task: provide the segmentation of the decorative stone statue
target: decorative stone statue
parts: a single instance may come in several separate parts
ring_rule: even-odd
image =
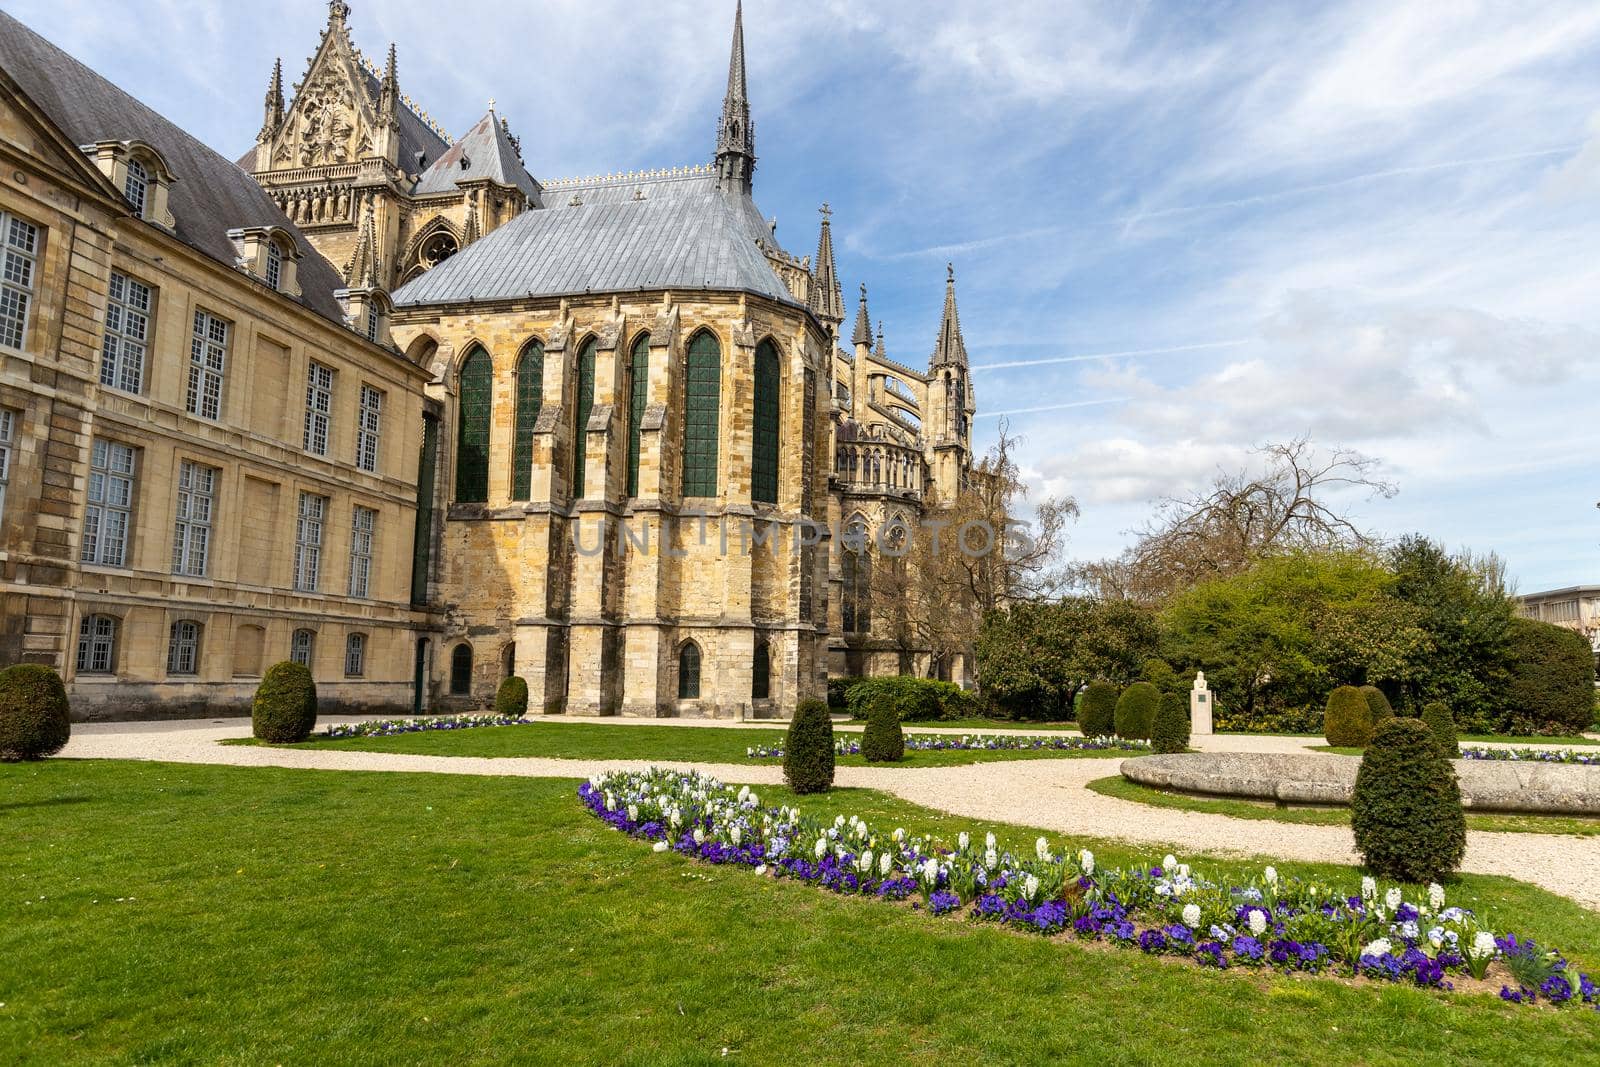
[[[1190,695],[1191,736],[1209,735],[1213,733],[1213,718],[1214,706],[1203,671],[1197,673]]]

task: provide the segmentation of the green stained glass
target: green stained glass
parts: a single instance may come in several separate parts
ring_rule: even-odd
[[[493,369],[490,357],[482,348],[475,346],[462,365],[458,385],[458,445],[456,469],[456,501],[461,502],[486,502],[488,497],[488,463]]]
[[[755,352],[752,493],[753,501],[776,504],[778,500],[778,479],[780,424],[779,385],[780,381],[779,358],[776,348],[770,341],[763,341]]]
[[[630,399],[628,433],[628,472],[627,495],[632,498],[638,495],[639,472],[642,437],[641,430],[648,394],[649,360],[649,339],[647,335],[637,338],[632,350],[630,368]]]
[[[542,405],[542,392],[544,353],[541,342],[532,341],[524,349],[518,361],[516,380],[516,411],[512,460],[513,468],[512,499],[520,502],[530,499],[534,428]]]
[[[586,442],[586,428],[593,406],[596,342],[592,338],[582,346],[577,363],[577,392],[574,423],[574,467],[572,481],[572,497],[576,499],[583,498],[585,491]]]
[[[717,494],[717,474],[721,363],[720,348],[714,336],[707,332],[700,332],[692,340],[688,349],[683,448],[683,495],[687,497],[709,497]]]
[[[697,645],[690,641],[681,646],[679,657],[679,679],[678,694],[680,699],[698,699],[700,695],[701,654]]]

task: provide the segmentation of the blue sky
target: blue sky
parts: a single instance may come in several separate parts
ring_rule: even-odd
[[[1349,500],[1361,521],[1385,535],[1421,530],[1451,545],[1501,552],[1523,591],[1600,580],[1596,397],[1600,377],[1600,5],[1584,0],[1182,4],[748,0],[745,25],[758,153],[757,198],[791,251],[814,251],[820,202],[831,201],[847,298],[865,280],[893,358],[920,366],[934,344],[946,260],[955,262],[985,441],[1007,411],[1035,492],[1076,494],[1083,508],[1070,551],[1080,558],[1114,554],[1162,494],[1181,494],[1248,462],[1251,445],[1301,434],[1376,456],[1401,491],[1393,500]],[[540,179],[698,162],[709,156],[725,76],[732,3],[459,0],[448,7],[397,0],[351,0],[354,40],[372,57],[398,43],[401,85],[451,131],[466,130],[494,96]],[[232,157],[252,143],[273,57],[298,81],[327,16],[321,0],[254,4],[4,0],[4,8]]]

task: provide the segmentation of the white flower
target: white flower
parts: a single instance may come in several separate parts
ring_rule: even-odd
[[[749,794],[749,786],[742,786],[737,794],[737,800],[742,803]]]
[[[833,823],[836,828],[841,828],[845,826],[846,820],[843,815],[838,815]]]
[[[1248,914],[1248,925],[1251,932],[1254,936],[1259,938],[1267,929],[1267,918],[1264,912],[1258,909],[1251,909]]]
[[[1445,892],[1442,886],[1436,882],[1428,884],[1428,896],[1430,908],[1435,911],[1439,910],[1444,906],[1445,900]]]
[[[887,877],[891,870],[893,858],[890,853],[884,852],[879,858],[879,863],[880,877]]]
[[[639,810],[637,804],[629,804],[627,811],[628,817],[630,821],[637,822]]]
[[[1264,870],[1264,878],[1267,884],[1275,888],[1278,883],[1278,873],[1274,866],[1267,866]]]
[[[869,831],[867,824],[861,822],[856,825],[855,835],[858,840],[863,840],[868,837]]]
[[[826,855],[828,847],[828,840],[824,837],[819,837],[814,847],[814,853],[816,858],[820,860]]]
[[[1361,895],[1364,900],[1372,900],[1376,893],[1376,884],[1375,879],[1369,876],[1363,876],[1361,884]]]
[[[1496,954],[1497,948],[1495,937],[1491,932],[1479,930],[1475,935],[1471,945],[1468,949],[1468,955],[1475,959],[1489,958]]]
[[[1045,837],[1041,836],[1036,841],[1035,849],[1037,857],[1041,860],[1047,861],[1050,855],[1048,846],[1048,842]]]
[[[986,834],[985,844],[987,850],[991,851],[996,849],[997,845],[995,834],[991,832]]]
[[[893,841],[900,842],[905,840],[906,832],[903,828],[897,827],[892,835]]]
[[[998,864],[998,854],[992,847],[985,851],[984,860],[984,865],[987,870],[994,870]]]
[[[754,747],[747,747],[747,757],[754,757],[755,753]]]
[[[730,836],[731,843],[736,847],[740,846],[742,833],[740,826],[736,825],[731,828]]]
[[[1177,872],[1179,877],[1186,880],[1190,874],[1190,868],[1188,864],[1177,864]]]
[[[1415,941],[1419,935],[1419,928],[1417,922],[1409,920],[1401,924],[1400,932],[1402,936]]]
[[[970,843],[970,839],[969,834],[965,831],[961,831],[958,836],[958,847],[960,851],[966,851]]]
[[[858,870],[869,873],[872,868],[874,857],[872,850],[869,848],[862,852],[858,858],[857,865]]]
[[[1095,866],[1095,858],[1093,852],[1087,849],[1082,849],[1078,855],[1078,858],[1080,866],[1086,876],[1092,876]]]
[[[1442,927],[1435,927],[1429,930],[1427,937],[1431,945],[1437,949],[1442,947],[1444,942],[1444,931]]]
[[[759,876],[765,874],[767,870],[767,865],[763,863],[756,867],[754,873]]]
[[[1164,871],[1169,871],[1177,866],[1177,861],[1175,856],[1171,854],[1167,854],[1163,859],[1162,866]]]
[[[751,807],[759,807],[759,797],[753,791],[747,798],[748,802]]]
[[[924,879],[931,884],[936,882],[939,871],[939,866],[937,860],[930,857],[924,861],[921,873]]]
[[[669,814],[669,821],[674,829],[681,827],[682,819],[681,811],[675,807]]]
[[[1390,953],[1392,949],[1391,942],[1386,938],[1379,938],[1366,945],[1361,954],[1365,956],[1381,957]]]
[[[697,846],[703,844],[705,839],[705,834],[703,828],[697,825],[693,832],[693,840]]]
[[[1024,897],[1031,901],[1037,893],[1039,888],[1039,880],[1034,874],[1028,874],[1024,880],[1023,893]]]
[[[1399,908],[1403,901],[1403,893],[1401,889],[1397,887],[1392,887],[1385,893],[1385,904],[1388,910],[1393,911]]]
[[[657,841],[653,846],[653,851],[658,853],[667,851],[669,847],[667,841]]]
[[[1182,920],[1185,925],[1192,929],[1197,928],[1201,921],[1201,910],[1198,905],[1192,903],[1184,906],[1182,910]]]
[[[613,794],[609,790],[604,794],[605,806],[608,811],[616,811],[616,800]]]

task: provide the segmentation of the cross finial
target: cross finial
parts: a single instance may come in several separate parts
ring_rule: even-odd
[[[953,262],[947,262],[947,282],[954,283],[954,273]]]
[[[494,97],[490,97],[488,101],[488,108],[491,112],[495,110],[496,101]]]
[[[819,211],[826,223],[831,218],[832,212],[830,204],[828,202],[824,202]]]

